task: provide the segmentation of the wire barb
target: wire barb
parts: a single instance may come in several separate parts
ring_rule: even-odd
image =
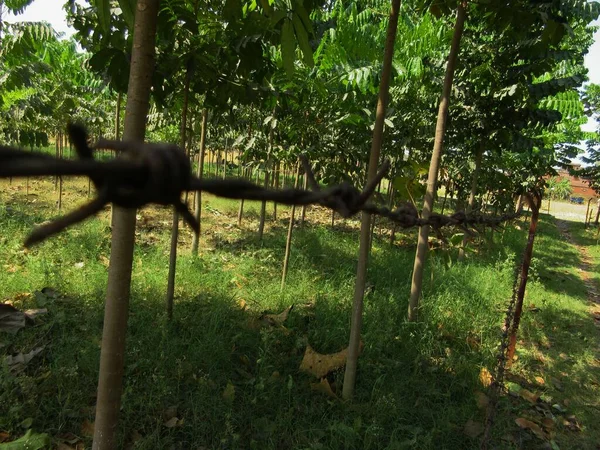
[[[88,143],[88,134],[83,126],[69,123],[67,130],[79,160],[66,160],[0,145],[0,178],[36,176],[86,176],[93,182],[98,195],[90,202],[54,221],[35,229],[25,242],[25,246],[30,246],[96,214],[109,203],[125,208],[140,208],[149,204],[172,205],[182,216],[185,222],[198,234],[200,225],[192,213],[181,200],[182,193],[193,191],[202,191],[224,198],[244,200],[269,201],[296,206],[319,205],[334,211],[346,219],[362,212],[384,217],[404,228],[420,226],[431,226],[436,230],[446,226],[457,226],[468,232],[468,228],[478,224],[496,227],[502,222],[516,218],[519,214],[491,217],[478,214],[466,215],[462,212],[449,216],[434,213],[427,219],[420,218],[417,209],[411,204],[403,205],[393,211],[386,207],[381,207],[369,202],[377,186],[389,170],[390,164],[386,159],[379,169],[375,178],[361,191],[347,182],[321,189],[316,180],[306,155],[299,156],[311,190],[293,188],[272,190],[241,179],[200,179],[192,174],[190,161],[184,151],[172,144],[117,141],[101,139],[91,148]],[[98,149],[114,150],[117,155],[115,159],[103,162],[94,159],[94,152]]]

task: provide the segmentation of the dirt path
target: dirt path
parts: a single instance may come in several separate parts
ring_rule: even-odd
[[[578,245],[573,238],[570,232],[566,221],[557,218],[556,221],[557,226],[561,233],[566,240],[577,248],[581,256],[581,263],[579,269],[581,277],[585,284],[590,304],[590,310],[595,324],[600,331],[600,299],[599,288],[590,275],[594,269],[593,268],[593,262],[588,252],[587,247]]]

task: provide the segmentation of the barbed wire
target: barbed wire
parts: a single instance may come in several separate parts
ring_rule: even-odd
[[[387,218],[402,228],[431,226],[438,232],[441,227],[456,226],[468,232],[477,225],[496,227],[507,221],[519,217],[518,213],[491,217],[479,213],[467,214],[459,212],[450,216],[434,213],[427,218],[421,218],[414,205],[407,203],[393,210],[369,201],[378,185],[390,168],[389,160],[384,162],[374,179],[361,191],[347,182],[321,189],[305,156],[300,156],[311,190],[295,188],[271,189],[240,179],[207,179],[194,176],[188,156],[177,145],[162,143],[146,143],[108,140],[100,139],[93,148],[88,145],[88,134],[83,126],[69,123],[67,130],[79,160],[66,160],[10,147],[0,146],[0,178],[39,176],[84,176],[89,178],[96,188],[97,196],[88,203],[61,217],[38,227],[26,238],[25,245],[30,246],[96,214],[109,203],[123,208],[140,208],[149,204],[173,205],[194,232],[199,233],[199,223],[181,199],[183,192],[200,191],[231,199],[265,201],[298,206],[317,205],[333,210],[345,219],[363,212]],[[101,149],[114,150],[118,157],[108,161],[98,161],[94,159],[94,150]]]

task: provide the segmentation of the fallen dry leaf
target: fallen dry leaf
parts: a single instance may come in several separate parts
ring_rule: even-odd
[[[100,255],[99,258],[100,263],[105,267],[108,268],[110,263],[110,259],[103,255]]]
[[[487,368],[483,367],[480,371],[479,378],[481,384],[486,388],[490,386],[493,380],[493,378],[491,374]]]
[[[324,394],[332,398],[337,398],[336,394],[332,390],[331,386],[326,378],[322,378],[320,382],[316,383],[311,383],[310,387],[312,391]]]
[[[546,435],[539,425],[527,419],[523,418],[516,418],[515,423],[520,427],[532,431],[534,435],[540,439],[544,440],[548,439]]]
[[[32,320],[36,317],[40,315],[47,314],[48,310],[45,308],[41,308],[43,309],[29,309],[24,311],[24,313],[28,318]]]
[[[489,399],[487,395],[482,392],[476,392],[475,396],[476,396],[477,407],[480,409],[486,409],[489,404]]]
[[[168,421],[173,418],[177,416],[177,406],[172,406],[167,408],[163,411],[162,416],[164,422]]]
[[[304,356],[300,366],[301,371],[311,374],[317,378],[322,378],[329,373],[344,366],[346,362],[348,349],[344,349],[336,353],[327,355],[318,353],[308,344],[307,345]],[[359,354],[363,346],[362,341],[359,352]]]
[[[173,417],[166,421],[165,421],[163,425],[167,428],[172,428],[178,425],[179,420],[177,417]]]
[[[0,432],[0,443],[4,442],[10,438],[10,434],[6,432]]]
[[[44,350],[44,346],[37,348],[26,354],[20,353],[13,356],[11,355],[7,356],[5,359],[10,371],[14,373],[18,373],[24,370],[26,366],[33,358]]]
[[[227,385],[222,394],[222,398],[228,403],[232,404],[235,398],[235,386],[229,381]]]
[[[538,376],[537,377],[536,375],[535,380],[539,385],[543,386],[545,385],[545,381],[542,377]]]
[[[56,449],[57,450],[76,450],[76,448],[62,442],[60,443],[59,443]]]
[[[95,428],[94,422],[90,422],[90,421],[86,419],[82,424],[81,427],[81,431],[83,435],[89,437],[93,437],[94,433],[94,426]]]
[[[563,402],[563,404],[567,407],[569,407],[571,403],[572,402],[568,399],[564,399]]]
[[[0,303],[0,331],[4,331],[9,333],[16,334],[18,331],[26,326],[26,315],[22,312],[17,309],[13,306],[6,303]]]
[[[545,429],[549,431],[553,429],[555,425],[555,423],[553,419],[549,417],[546,417],[542,419],[542,424]]]
[[[294,305],[291,305],[279,314],[264,314],[260,319],[265,325],[276,326],[282,326],[287,319],[291,310],[293,309]]]
[[[483,433],[484,429],[484,427],[482,423],[474,421],[470,418],[466,423],[463,430],[464,434],[474,439],[476,438]]]
[[[539,398],[539,394],[535,394],[528,390],[523,388],[519,391],[519,395],[524,399],[531,403],[532,404],[536,404]]]
[[[238,302],[238,307],[239,305],[240,309],[245,310],[247,309],[247,304],[245,300],[243,299],[239,299]]]

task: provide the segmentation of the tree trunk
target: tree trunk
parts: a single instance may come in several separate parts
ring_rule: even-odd
[[[58,132],[55,137],[55,157],[59,159],[60,151],[60,144],[62,137],[62,133]],[[54,191],[56,192],[58,188],[58,176],[54,176]]]
[[[62,207],[63,185],[63,177],[59,175],[58,197],[57,207],[59,212],[61,211]],[[63,135],[61,132],[60,136],[59,153],[59,158],[63,158],[64,145]],[[65,135],[64,139],[66,139]]]
[[[172,320],[176,269],[179,221],[179,212],[174,208],[173,211],[173,217],[169,261],[168,282],[166,298],[167,314],[169,320]],[[186,141],[187,119],[187,115],[189,99],[189,89],[191,77],[191,70],[187,67],[186,72],[183,95],[183,104],[181,116],[180,135],[180,145],[182,150],[185,151]]]
[[[274,179],[272,185],[276,191],[279,187],[280,166],[280,162],[278,161],[275,168],[274,173]],[[277,222],[277,204],[276,201],[273,205],[273,222]]]
[[[203,176],[206,140],[207,116],[207,110],[205,107],[202,111],[201,131],[200,140],[200,145],[198,157],[197,177],[202,180]],[[194,214],[198,224],[201,224],[201,199],[202,201],[201,191],[197,191],[194,201],[195,201],[195,207]],[[198,233],[193,235],[192,246],[192,255],[198,255],[199,239],[200,229]]]
[[[517,297],[515,307],[514,317],[509,336],[509,342],[507,352],[507,361],[510,366],[515,353],[516,347],[517,334],[520,322],[523,307],[523,303],[528,277],[528,273],[532,257],[534,242],[541,204],[541,195],[531,194],[529,203],[531,207],[532,213],[527,243],[524,251],[520,282],[517,293]]]
[[[585,218],[584,225],[587,230],[588,226],[588,225],[591,220],[590,213],[590,206],[592,198],[590,198],[587,203],[587,206]]]
[[[120,91],[118,94],[116,107],[115,114],[115,130],[114,128],[115,136],[115,140],[120,140],[120,118],[121,112],[122,94]],[[110,223],[112,227],[113,211],[113,205],[111,203],[110,219]],[[91,193],[91,181],[92,180],[88,179],[88,198]]]
[[[285,289],[284,288],[288,269],[289,260],[291,249],[292,236],[294,223],[294,219],[296,207],[295,205],[292,205],[290,215],[288,230],[286,242],[286,246],[284,260],[282,275],[281,286],[281,290]],[[300,170],[300,163],[298,163],[296,174],[296,178],[295,187],[297,188],[299,184]]]
[[[454,73],[457,59],[466,15],[465,2],[458,4],[457,15],[451,48],[446,70],[442,96],[439,105],[433,151],[430,164],[422,215],[422,219],[428,219],[432,211],[434,198],[437,186],[437,177],[443,149],[443,143],[447,121],[448,110]],[[422,226],[419,231],[418,244],[414,264],[408,312],[408,321],[416,321],[418,307],[422,289],[424,266],[428,250],[429,226]]]
[[[300,227],[304,226],[307,208],[307,205],[303,205],[301,211]],[[308,185],[307,184],[307,176],[308,175],[304,174],[303,181],[303,190],[307,190]]]
[[[362,321],[363,304],[369,249],[371,214],[362,212],[357,272],[353,302],[350,336],[344,379],[342,396],[346,400],[351,399],[354,394]],[[367,173],[367,185],[375,178],[378,168],[380,152],[383,140],[384,122],[388,100],[392,64],[400,5],[400,0],[392,0],[384,53],[382,73],[380,83],[375,123]]]
[[[107,288],[101,352],[97,403],[96,410],[93,450],[111,450],[117,447],[116,436],[121,399],[128,313],[135,232],[136,210],[116,207],[114,211],[110,261]],[[138,0],[133,33],[133,47],[126,110],[124,121],[124,140],[144,141],[146,119],[148,111],[154,61],[156,26],[159,0]]]
[[[483,152],[483,145],[477,153],[475,159],[475,165],[474,170],[472,176],[472,181],[470,194],[466,213],[472,212],[475,203],[475,199],[477,192],[478,179],[482,160]],[[465,248],[467,244],[468,238],[467,233],[464,233],[462,244],[459,250],[458,259],[460,261],[464,260],[465,254]]]
[[[597,212],[595,218],[594,224],[596,227],[599,223],[600,219],[600,202],[599,200],[598,205]]]

